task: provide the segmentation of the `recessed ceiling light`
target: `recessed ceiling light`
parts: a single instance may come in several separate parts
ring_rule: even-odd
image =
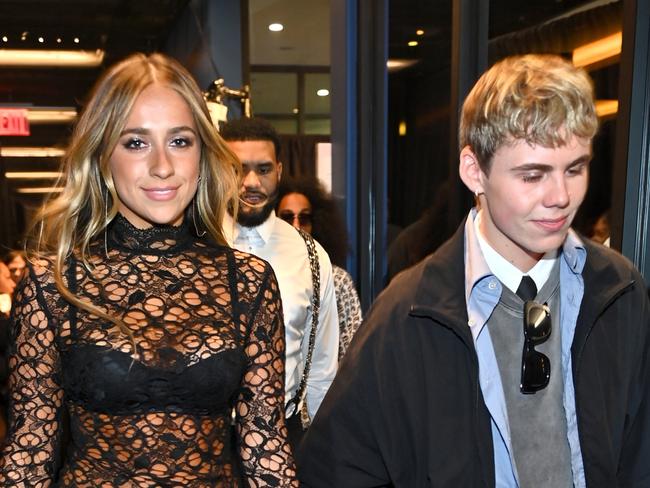
[[[44,42],[44,38],[43,37],[39,37],[38,40],[39,43],[43,43]]]
[[[329,90],[327,89],[320,89],[315,93],[320,97],[325,97],[329,95]]]
[[[78,37],[75,37],[74,39],[74,43],[77,43],[77,45],[80,41]]]
[[[409,41],[408,44],[408,46],[413,47],[418,45],[418,41]]]
[[[8,38],[7,36],[3,36],[2,38],[3,42],[8,42]]]
[[[293,108],[292,111],[294,114],[298,114],[299,113],[299,109],[297,108]]]
[[[424,34],[424,30],[420,29],[419,29],[417,30],[416,31],[416,35],[421,36]]]
[[[62,41],[62,40],[60,37],[56,39],[57,44],[58,43],[61,43]]]
[[[273,23],[268,26],[268,28],[269,30],[275,32],[279,32],[283,30],[284,28],[283,24],[279,23]]]

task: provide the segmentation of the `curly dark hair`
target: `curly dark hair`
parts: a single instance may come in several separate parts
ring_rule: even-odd
[[[272,142],[274,146],[276,159],[279,160],[281,145],[280,139],[278,134],[274,127],[267,121],[257,117],[249,118],[244,117],[239,119],[234,119],[220,125],[219,133],[224,140],[229,141],[267,141]]]
[[[313,177],[284,177],[280,183],[276,210],[283,197],[292,193],[296,193],[304,195],[312,206],[312,236],[321,244],[328,254],[333,264],[344,268],[348,250],[348,243],[347,230],[343,218],[335,201],[324,189],[318,180]]]

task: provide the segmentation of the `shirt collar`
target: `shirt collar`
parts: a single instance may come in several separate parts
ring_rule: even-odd
[[[483,210],[479,210],[474,221],[474,230],[481,250],[488,267],[499,280],[499,281],[515,294],[524,275],[530,276],[536,284],[537,290],[541,289],[548,279],[555,263],[558,257],[558,250],[548,251],[526,274],[520,270],[501,255],[490,245],[480,231],[480,222],[483,214]]]
[[[465,279],[466,303],[469,303],[469,296],[474,286],[485,277],[493,275],[512,290],[511,285],[516,290],[523,274],[495,251],[485,241],[485,247],[480,244],[482,238],[478,230],[477,216],[479,212],[476,208],[472,208],[466,221],[465,228]],[[573,229],[569,229],[567,236],[563,244],[561,256],[574,274],[581,274],[586,262],[586,249],[581,239]],[[505,281],[512,282],[512,279],[502,278],[492,271],[485,254],[491,251],[519,274],[515,284],[508,285]],[[547,261],[536,271],[537,264],[529,273],[540,289],[542,284],[546,281],[554,263],[552,259],[547,260],[546,257],[539,261]],[[546,278],[541,278],[546,271]]]
[[[570,229],[563,245],[562,255],[570,270],[575,274],[581,274],[584,268],[586,262],[587,252],[583,242],[574,230]]]
[[[252,237],[258,237],[266,244],[269,240],[275,227],[276,219],[276,215],[273,209],[267,219],[261,224],[255,227],[247,227],[243,226],[234,220],[230,214],[226,213],[223,224],[223,229],[229,244],[231,245],[234,243],[246,240]]]
[[[493,275],[484,257],[478,241],[476,229],[474,221],[478,212],[476,208],[472,208],[466,221],[465,228],[465,281],[466,303],[469,303],[469,297],[474,286],[485,277]]]

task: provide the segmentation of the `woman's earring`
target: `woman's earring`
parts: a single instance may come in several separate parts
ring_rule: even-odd
[[[105,255],[108,259],[107,232],[107,228],[109,223],[108,216],[108,191],[106,188],[106,191],[104,201],[105,204],[104,209],[105,218],[104,229],[104,241]]]
[[[197,237],[201,237],[205,236],[207,232],[204,230],[201,232],[199,232],[197,222],[195,211],[195,206],[197,205],[196,200],[196,198],[194,198],[191,205],[192,205],[191,210],[192,215],[192,219]]]

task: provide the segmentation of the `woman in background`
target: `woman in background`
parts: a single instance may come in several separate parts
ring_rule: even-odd
[[[185,68],[162,54],[135,54],[110,69],[100,78],[77,124],[64,161],[63,192],[41,210],[36,239],[39,245],[29,260],[28,275],[19,286],[12,316],[15,346],[11,358],[10,392],[12,400],[9,431],[0,469],[0,486],[132,487],[279,486],[298,486],[284,422],[284,331],[278,286],[270,266],[260,259],[226,247],[220,223],[227,207],[237,205],[239,163],[215,131],[199,89]],[[235,418],[235,446],[230,446],[232,410]],[[64,412],[69,416],[69,432],[62,436]],[[241,481],[232,473],[241,471]]]
[[[9,270],[11,275],[11,279],[17,284],[22,277],[26,267],[26,261],[25,256],[23,251],[17,250],[12,250],[7,253],[4,261]]]
[[[286,178],[281,181],[278,198],[277,213],[279,217],[295,227],[312,235],[326,250],[332,263],[333,274],[340,329],[339,344],[339,360],[343,357],[356,331],[362,323],[362,312],[357,292],[352,278],[344,268],[347,255],[347,231],[334,200],[328,195],[317,180],[313,178],[303,177],[301,178]]]

